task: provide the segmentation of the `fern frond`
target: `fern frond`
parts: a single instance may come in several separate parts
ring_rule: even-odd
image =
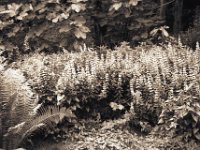
[[[6,117],[8,117],[7,114],[7,109],[9,109],[5,106],[7,106],[7,102],[9,101],[9,94],[8,90],[6,90],[5,86],[7,85],[2,84],[2,80],[0,77],[0,81],[2,85],[0,87],[0,138],[1,140],[2,139],[1,141],[0,139],[0,146],[1,148],[3,145],[3,134],[5,133],[9,125],[8,125],[9,123],[7,119],[6,121]],[[11,99],[14,100],[14,99],[15,98]]]
[[[1,124],[2,128],[0,137],[2,140],[1,146],[5,147],[7,149],[12,149],[12,143],[7,143],[5,138],[3,136],[7,131],[11,127],[16,126],[16,125],[29,119],[32,117],[32,112],[35,105],[35,100],[33,100],[33,94],[28,84],[27,83],[25,78],[22,73],[18,70],[10,69],[8,69],[3,71],[0,78],[1,85],[0,86],[0,96],[1,104],[0,104],[2,109],[0,110],[1,114]]]
[[[8,107],[10,107],[10,111],[7,111],[14,117],[8,118],[14,122],[15,123],[11,125],[16,125],[17,123],[22,122],[31,117],[34,106],[35,108],[36,103],[34,99],[34,95],[31,90],[25,78],[21,72],[17,70],[9,69],[4,72],[3,77],[4,79],[3,84],[7,86],[5,87],[9,92],[9,96],[13,95],[13,93],[16,93],[16,97],[14,101],[11,104],[10,100],[12,99],[9,99],[7,108]]]
[[[66,117],[69,118],[73,118],[75,117],[72,112],[71,110],[63,108],[60,109],[59,107],[49,107],[47,108],[42,108],[35,117],[29,120],[25,123],[17,134],[11,134],[7,136],[14,144],[14,148],[16,148],[23,145],[28,139],[29,138],[34,135],[34,134],[44,130],[45,129],[51,130],[55,128],[55,127],[62,119]],[[18,137],[16,141],[16,136]],[[14,139],[11,137],[15,137]]]

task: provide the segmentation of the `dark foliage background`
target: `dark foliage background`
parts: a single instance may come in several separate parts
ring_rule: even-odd
[[[157,13],[159,4],[157,1],[148,0],[144,1],[138,0],[128,0],[124,1],[120,0],[116,1],[112,0],[113,1],[85,0],[74,0],[70,1],[64,0],[47,0],[45,1],[41,0],[37,1],[33,0],[23,1],[11,0],[13,1],[0,1],[0,17],[1,21],[0,23],[1,33],[0,31],[1,39],[1,48],[8,50],[6,51],[25,53],[31,51],[45,51],[52,52],[59,51],[63,49],[72,50],[79,50],[80,45],[93,43],[95,45],[107,45],[112,47],[123,41],[128,41],[132,43],[136,43],[142,39],[146,39],[148,36],[148,32],[154,27],[161,24],[164,21],[159,19],[159,13]]]

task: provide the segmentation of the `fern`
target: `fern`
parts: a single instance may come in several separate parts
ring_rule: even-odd
[[[6,103],[8,103],[8,107],[10,107],[10,110],[7,112],[11,114],[11,118],[10,118],[13,122],[15,124],[11,124],[14,125],[17,123],[22,122],[29,118],[32,114],[33,108],[35,107],[36,103],[34,95],[24,77],[22,73],[18,70],[9,69],[5,71],[3,75],[4,80],[3,84],[7,86],[5,88],[9,91],[9,95],[13,95],[15,92],[16,96],[15,100],[11,103],[10,100]]]
[[[15,126],[19,123],[23,122],[30,118],[31,118],[33,109],[35,105],[35,101],[33,99],[33,94],[30,89],[23,75],[19,70],[7,69],[8,70],[3,70],[1,73],[0,82],[1,80],[0,91],[0,96],[1,104],[0,102],[1,112],[1,132],[0,136],[2,140],[1,146],[2,148],[3,144],[6,149],[10,149],[10,144],[7,144],[5,139],[3,136],[11,127]]]
[[[9,98],[9,94],[8,91],[4,90],[6,89],[4,84],[2,84],[2,79],[0,78],[1,85],[0,88],[0,139],[3,139],[3,136],[6,131],[8,127],[9,122],[7,121],[6,120],[7,114],[7,110],[8,108],[6,106]],[[0,147],[4,146],[3,145],[3,140],[0,140]],[[11,101],[12,101],[15,99],[13,98]]]
[[[26,146],[24,145],[28,143],[26,142],[30,142],[31,137],[35,135],[36,134],[38,134],[43,131],[52,131],[60,121],[66,117],[72,118],[75,117],[72,112],[68,109],[64,109],[64,108],[61,109],[57,107],[50,107],[44,108],[44,107],[40,109],[40,111],[32,118],[31,118],[25,122],[22,123],[14,127],[10,128],[9,132],[6,135],[6,144],[12,144],[12,148],[16,148]]]

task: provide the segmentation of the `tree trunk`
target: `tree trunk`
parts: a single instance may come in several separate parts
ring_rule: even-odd
[[[166,8],[164,4],[165,4],[165,0],[160,0],[160,18],[163,19],[165,18],[165,14]]]
[[[174,20],[173,31],[175,35],[179,33],[182,29],[182,14],[183,4],[183,0],[177,0],[175,1],[174,12]]]

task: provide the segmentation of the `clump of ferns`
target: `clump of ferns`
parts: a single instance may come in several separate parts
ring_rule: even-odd
[[[115,61],[116,57],[115,56],[109,56],[109,54],[105,56],[103,55],[99,56],[95,54],[95,57],[90,60],[85,60],[84,65],[82,64],[77,64],[74,60],[66,64],[66,67],[59,79],[56,88],[57,86],[58,96],[58,100],[57,98],[59,105],[63,100],[65,104],[69,102],[68,106],[73,103],[70,103],[76,101],[78,102],[76,103],[83,102],[86,100],[86,102],[95,101],[95,100],[100,101],[104,100],[109,99],[108,103],[114,99],[119,99],[124,96],[119,96],[119,94],[122,94],[124,89],[126,91],[127,88],[123,87],[125,84],[121,82],[124,82],[122,75],[119,68],[123,68],[125,66],[120,65],[118,61]],[[114,69],[110,67],[114,64],[115,65],[116,65]],[[109,59],[110,57],[111,57],[115,60],[114,61]],[[116,71],[117,68],[120,71]],[[65,102],[66,98],[68,100]]]
[[[54,125],[58,123],[60,119],[61,119],[65,116],[73,116],[71,111],[69,110],[60,109],[56,107],[46,108],[42,109],[38,104],[38,100],[36,99],[35,95],[30,88],[24,76],[19,70],[8,69],[1,72],[1,79],[0,77],[1,83],[0,89],[1,107],[1,140],[0,147],[7,149],[13,149],[24,146],[23,143],[28,141],[26,140],[31,140],[31,136],[39,131],[41,131],[44,129],[49,129],[49,130],[53,129]]]
[[[33,113],[34,112],[32,112],[37,103],[34,99],[34,95],[31,90],[23,75],[19,70],[8,69],[1,72],[1,92],[0,90],[1,98],[1,105],[2,109],[1,110],[3,115],[1,116],[3,129],[2,133],[5,134],[7,130],[16,125],[20,122],[22,122],[29,118]]]
[[[90,64],[86,63],[87,65],[83,67],[84,66],[79,66],[72,61],[65,65],[65,68],[61,74],[61,75],[56,85],[57,103],[57,105],[63,105],[66,107],[70,107],[75,111],[78,109],[83,109],[80,107],[84,106],[83,107],[89,102],[94,99],[96,95],[95,92],[97,92],[95,88],[94,87],[98,86],[99,83],[96,83],[96,76],[95,74],[91,74],[90,69],[88,65]],[[88,108],[87,111],[91,111]]]
[[[40,97],[40,101],[43,103],[50,104],[54,104],[56,103],[56,99],[55,94],[56,88],[55,86],[57,82],[58,78],[58,76],[54,74],[54,73],[51,69],[51,67],[44,66],[40,72],[39,76],[39,80],[37,85],[35,85],[34,90],[36,90],[38,94]]]
[[[199,75],[198,66],[198,62],[195,55],[193,54],[196,52],[187,52],[185,56],[187,61],[183,61],[185,60],[177,57],[179,59],[174,59],[173,62],[174,64],[172,69],[172,73],[171,80],[168,85],[169,85],[168,99],[162,104],[166,104],[162,107],[164,108],[160,116],[159,124],[163,124],[164,121],[166,126],[166,119],[170,125],[166,128],[171,129],[177,128],[176,127],[177,120],[181,119],[180,115],[177,116],[177,114],[188,113],[188,111],[184,111],[185,106],[188,105],[193,105],[193,104],[199,96],[199,86],[198,79],[197,79]],[[192,109],[194,108],[190,107],[188,108]],[[171,113],[171,116],[168,114]]]
[[[25,121],[15,126],[10,128],[5,136],[4,142],[5,142],[6,149],[10,149],[22,147],[29,149],[32,149],[38,141],[37,137],[38,138],[39,136],[41,141],[45,140],[50,133],[56,133],[57,126],[63,121],[65,120],[66,122],[66,118],[69,119],[69,123],[70,119],[74,117],[74,116],[71,111],[71,110],[63,108],[55,107],[45,107],[47,108],[41,107],[36,114]]]
[[[123,46],[122,50],[110,51],[102,53],[91,52],[73,53],[67,53],[61,56],[61,59],[58,59],[58,56],[44,57],[49,59],[49,64],[41,68],[39,75],[40,77],[44,77],[38,82],[55,81],[53,84],[46,84],[47,86],[52,85],[53,89],[56,87],[56,92],[58,104],[62,100],[68,103],[67,107],[73,102],[78,106],[80,99],[76,99],[79,92],[82,95],[93,95],[91,96],[85,96],[87,100],[92,99],[109,99],[108,96],[113,97],[114,94],[117,97],[122,97],[129,94],[122,94],[125,93],[129,93],[127,89],[129,89],[126,83],[133,76],[137,76],[135,92],[139,95],[139,91],[141,93],[142,101],[148,103],[154,100],[154,95],[158,102],[168,99],[168,91],[174,90],[173,94],[179,95],[179,91],[184,88],[184,83],[192,70],[196,71],[193,66],[198,68],[199,64],[197,57],[199,52],[195,51],[194,52],[180,44],[177,46],[172,45],[169,45],[165,47],[154,46],[148,50],[143,50],[143,48],[138,48],[140,52],[126,50]],[[155,80],[159,80],[160,86],[154,85]],[[54,73],[58,79],[54,80],[49,79],[53,76]],[[47,66],[46,72],[41,71]],[[108,73],[109,81],[106,77]],[[190,86],[189,81],[187,81],[188,86]],[[58,88],[59,86],[55,86],[57,83],[61,88]],[[72,96],[73,100],[68,100]],[[120,86],[121,80],[123,84]],[[137,59],[134,55],[137,54]],[[197,75],[197,72],[193,73]],[[158,95],[160,95],[158,99]]]

